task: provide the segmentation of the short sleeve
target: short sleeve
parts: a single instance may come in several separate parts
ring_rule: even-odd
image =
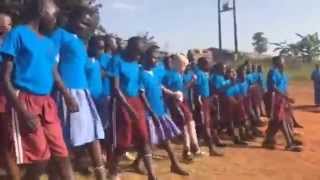
[[[108,72],[109,72],[111,76],[115,77],[119,77],[120,75],[120,68],[121,64],[120,57],[116,56],[112,58],[111,61],[111,62],[108,68]]]
[[[20,44],[20,30],[18,28],[9,32],[6,36],[4,40],[1,48],[0,51],[3,54],[9,55],[15,57],[17,56],[19,49],[21,45]]]

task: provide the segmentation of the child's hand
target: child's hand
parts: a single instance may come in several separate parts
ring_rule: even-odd
[[[79,111],[79,107],[78,104],[72,96],[69,95],[65,97],[65,101],[67,108],[69,112],[74,113]]]
[[[31,133],[36,131],[37,129],[37,116],[33,115],[34,114],[27,112],[23,112],[25,113],[22,113],[20,117],[21,117],[21,119],[25,124],[26,127]]]
[[[181,102],[183,102],[183,93],[179,91],[178,91],[174,93],[174,98],[180,101]]]
[[[193,75],[192,78],[192,82],[195,82],[197,80],[197,76],[195,75]]]

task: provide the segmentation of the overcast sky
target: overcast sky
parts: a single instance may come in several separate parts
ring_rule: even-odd
[[[185,51],[190,48],[195,48],[218,47],[217,4],[217,0],[98,0],[104,5],[101,13],[102,23],[108,31],[115,33],[125,38],[148,31],[155,36],[157,41],[161,47],[167,50],[175,52],[180,51]],[[272,42],[286,41],[291,42],[297,40],[295,33],[297,32],[302,34],[318,32],[320,28],[320,0],[237,0],[238,12],[238,21],[239,49],[242,51],[252,51],[251,38],[254,33],[260,31],[264,32],[266,37]],[[223,15],[223,47],[229,49],[233,49],[233,28],[232,13],[228,12]]]

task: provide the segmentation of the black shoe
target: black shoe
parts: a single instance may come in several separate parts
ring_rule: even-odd
[[[188,163],[193,161],[193,156],[191,152],[189,151],[184,151],[183,154],[183,160],[187,162],[188,162]]]
[[[292,145],[288,146],[284,149],[287,151],[296,152],[302,152],[302,148],[298,146]]]
[[[248,143],[244,141],[239,139],[235,139],[234,142],[234,144],[244,146],[248,146]]]
[[[226,147],[226,144],[221,142],[219,142],[215,144],[217,145],[215,146],[220,147]]]
[[[274,150],[275,148],[275,143],[274,142],[270,142],[265,140],[262,145],[263,148]]]
[[[293,144],[298,146],[302,146],[303,144],[303,142],[299,140],[295,140],[297,139],[293,140]]]

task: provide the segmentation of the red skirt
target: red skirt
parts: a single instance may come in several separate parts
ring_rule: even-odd
[[[240,100],[240,102],[235,103],[231,101],[228,97],[225,97],[224,99],[224,103],[223,110],[224,108],[223,115],[224,119],[226,122],[230,122],[232,121],[238,123],[244,122],[247,116],[246,114],[245,105],[243,100]]]
[[[184,101],[183,102],[176,100],[172,98],[169,98],[167,102],[167,104],[171,113],[172,118],[175,122],[176,121],[181,124],[181,122],[184,126],[184,124],[193,120],[193,115],[190,110],[188,104],[188,102]]]
[[[126,97],[127,101],[129,104],[135,111],[137,113],[138,119],[137,121],[133,119],[132,118],[125,107],[120,105],[118,105],[117,112],[117,126],[116,124],[117,130],[116,134],[117,146],[118,148],[125,149],[129,148],[133,145],[134,146],[140,146],[149,143],[149,136],[146,119],[145,112],[145,108],[140,98],[138,97]]]
[[[4,145],[15,157],[18,164],[28,164],[32,163],[36,161],[42,161],[49,160],[52,155],[59,157],[68,157],[68,151],[64,141],[61,125],[56,105],[53,99],[49,96],[38,96],[34,95],[24,92],[20,92],[18,96],[19,101],[24,104],[28,112],[32,113],[33,115],[37,117],[36,121],[36,128],[35,132],[30,132],[26,126],[26,122],[22,121],[12,107],[8,112],[11,111],[11,115],[2,127],[1,136],[6,137],[2,139]]]

